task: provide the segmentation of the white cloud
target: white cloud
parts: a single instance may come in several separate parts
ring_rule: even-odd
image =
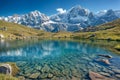
[[[65,13],[67,11],[65,9],[61,8],[57,8],[56,10],[60,13]]]

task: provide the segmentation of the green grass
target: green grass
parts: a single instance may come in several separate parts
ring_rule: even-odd
[[[20,80],[16,78],[8,75],[0,74],[0,80]]]
[[[120,19],[116,20],[112,22],[101,25],[94,27],[94,32],[78,32],[74,34],[73,33],[73,38],[76,39],[83,39],[81,38],[85,39],[89,39],[100,40],[111,40],[120,41],[120,30],[119,32],[120,28]],[[93,34],[95,34],[95,36],[93,37],[89,37]]]
[[[8,29],[4,31],[5,30],[0,30],[0,34],[4,35],[5,39],[9,40],[8,39],[14,40],[19,39],[28,39],[35,38],[50,37],[51,35],[51,33],[42,31],[40,30],[34,29],[21,25],[13,23],[2,21],[0,21],[0,29],[4,28],[5,27]]]
[[[74,32],[76,33],[68,32],[61,32],[55,33],[47,32],[43,31],[30,28],[26,27],[27,26],[20,25],[13,23],[6,22],[2,21],[0,21],[0,28],[6,27],[7,29],[7,31],[4,31],[0,30],[0,34],[4,35],[6,39],[13,39],[11,40],[15,39],[13,40],[18,39],[24,39],[39,38],[43,39],[48,38],[66,38],[81,39],[93,39],[97,40],[95,39],[100,40],[115,40],[120,41],[120,19],[116,20],[112,22],[104,24],[94,27],[93,26],[94,32]],[[93,37],[89,37],[94,34],[95,36]]]
[[[114,48],[119,51],[120,51],[120,44],[117,44]]]

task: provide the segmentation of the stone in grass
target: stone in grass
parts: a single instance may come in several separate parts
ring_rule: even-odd
[[[7,64],[2,64],[0,67],[0,73],[10,75],[12,74],[12,69],[11,65]]]
[[[29,78],[34,79],[38,78],[40,74],[41,73],[34,73],[30,75]]]
[[[89,74],[90,79],[93,80],[115,80],[113,79],[109,78],[99,74],[95,72],[90,71]]]

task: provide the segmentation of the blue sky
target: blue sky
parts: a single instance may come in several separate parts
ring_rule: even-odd
[[[96,12],[102,10],[106,10],[111,9],[116,10],[120,10],[120,0],[0,0],[0,16],[6,16],[16,14],[23,14],[27,13],[31,11],[38,10],[43,13],[44,13],[49,16],[50,15],[57,13],[56,9],[58,8],[62,8],[66,10],[70,9],[72,7],[77,5],[81,5],[83,7],[88,9],[93,12]]]

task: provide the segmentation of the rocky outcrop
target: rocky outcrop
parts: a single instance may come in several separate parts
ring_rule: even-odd
[[[8,64],[2,64],[0,67],[0,73],[10,75],[12,74],[12,67]]]
[[[90,79],[93,80],[115,80],[110,78],[109,78],[102,75],[95,72],[90,71],[89,74]]]

